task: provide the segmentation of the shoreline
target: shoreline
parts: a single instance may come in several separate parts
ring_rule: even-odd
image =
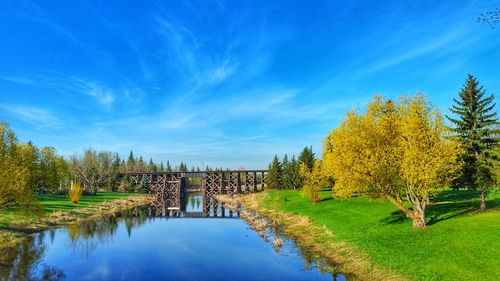
[[[91,220],[95,220],[107,216],[112,216],[125,211],[152,203],[156,200],[153,196],[147,195],[135,195],[124,198],[116,199],[83,208],[74,209],[70,211],[59,211],[46,215],[42,216],[34,221],[30,221],[28,217],[25,222],[11,225],[0,225],[0,251],[4,248],[14,246],[28,235],[54,228],[80,223]]]
[[[258,194],[238,195],[234,196],[224,195],[215,196],[216,200],[224,203],[232,208],[239,206],[253,211],[257,216],[261,216],[267,219],[274,225],[282,227],[285,234],[293,238],[299,246],[303,247],[327,259],[333,264],[340,267],[340,271],[347,275],[354,276],[356,280],[410,280],[399,274],[372,263],[367,255],[344,242],[340,241],[336,241],[334,233],[323,226],[313,224],[306,216],[301,216],[264,207],[262,203],[266,199],[267,193],[256,193]]]

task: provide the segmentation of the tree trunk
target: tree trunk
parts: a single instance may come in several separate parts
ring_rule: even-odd
[[[422,211],[415,210],[414,209],[412,218],[413,220],[413,228],[422,228],[426,226],[425,217],[425,213]]]
[[[481,210],[485,210],[486,208],[486,198],[487,194],[486,190],[482,189],[481,192],[480,198],[481,198],[480,208]]]

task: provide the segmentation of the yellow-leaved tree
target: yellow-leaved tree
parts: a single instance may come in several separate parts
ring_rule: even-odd
[[[0,209],[11,206],[19,206],[24,210],[29,210],[33,211],[39,209],[32,189],[29,185],[30,175],[30,159],[28,156],[32,154],[31,147],[25,144],[19,143],[13,130],[9,128],[8,123],[0,121]]]
[[[310,200],[315,203],[320,201],[319,193],[318,193],[321,188],[327,187],[329,183],[327,178],[322,170],[322,161],[318,159],[314,160],[312,171],[308,169],[310,168],[303,162],[300,166],[300,174],[303,181],[303,185],[302,194]]]
[[[340,126],[332,131],[324,141],[323,162],[323,173],[335,179],[334,195],[343,198],[360,193],[367,193],[386,198],[412,219],[414,227],[425,227],[425,211],[429,195],[435,192],[446,183],[457,168],[456,158],[459,150],[458,145],[446,137],[447,129],[439,112],[431,107],[422,95],[411,97],[401,97],[398,103],[378,96],[369,104],[365,115],[355,111],[349,112]],[[411,207],[407,208],[408,202]]]

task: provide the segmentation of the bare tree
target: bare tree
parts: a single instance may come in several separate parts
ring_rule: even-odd
[[[77,180],[81,182],[84,186],[84,191],[91,193],[96,193],[98,189],[103,188],[109,183],[110,179],[114,176],[113,161],[113,153],[106,151],[97,152],[88,148],[82,156],[74,155],[71,157],[72,171]]]
[[[500,23],[500,8],[496,8],[496,9],[487,12],[481,13],[478,19],[477,18],[477,22],[488,25],[492,28],[495,28],[498,23]]]

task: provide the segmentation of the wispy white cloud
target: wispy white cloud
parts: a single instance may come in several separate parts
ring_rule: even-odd
[[[222,82],[229,78],[234,72],[234,69],[238,66],[236,65],[231,65],[229,61],[230,60],[226,60],[219,66],[209,70],[207,74],[207,80],[209,84],[214,84]]]
[[[50,111],[45,109],[35,107],[19,105],[0,105],[0,109],[12,117],[36,126],[41,127],[57,127],[62,125],[62,121]]]
[[[108,109],[112,106],[116,99],[115,91],[102,83],[89,79],[73,76],[66,76],[52,72],[50,75],[35,75],[24,77],[20,76],[20,77],[11,76],[5,77],[0,77],[0,80],[8,81],[22,84],[38,86],[62,92],[78,93],[92,98],[100,105]],[[139,88],[123,89],[123,95],[131,100],[134,93],[138,94]]]
[[[94,98],[99,104],[109,109],[112,105],[115,100],[115,97],[112,90],[96,83],[78,79],[78,84],[80,88],[79,91],[84,94]]]

